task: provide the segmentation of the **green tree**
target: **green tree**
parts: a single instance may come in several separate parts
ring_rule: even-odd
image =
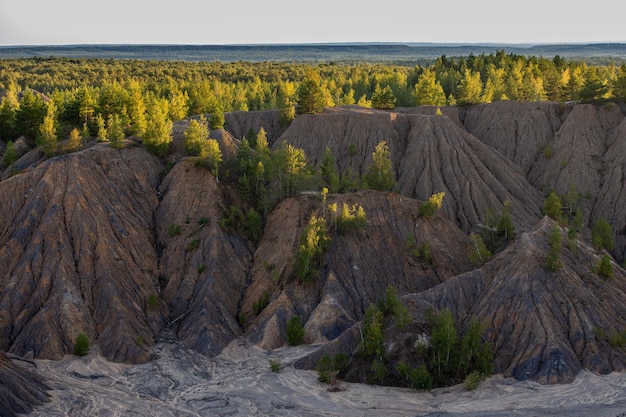
[[[103,116],[101,114],[97,114],[95,121],[96,123],[97,131],[96,138],[99,142],[103,142],[107,140],[108,134]]]
[[[432,360],[433,370],[435,374],[435,380],[441,383],[451,370],[456,370],[454,363],[454,356],[457,352],[456,348],[458,341],[458,334],[452,313],[448,308],[443,311],[434,318],[433,327],[430,340],[431,348],[433,353]]]
[[[546,266],[549,271],[554,272],[559,271],[562,267],[562,262],[560,261],[560,257],[562,242],[561,230],[558,225],[554,225],[551,229],[548,238],[548,245],[549,249],[546,258]]]
[[[15,148],[14,144],[12,141],[8,141],[6,145],[6,147],[5,151],[3,155],[3,165],[5,168],[8,167],[17,161],[17,152]]]
[[[292,316],[288,322],[286,327],[287,341],[290,346],[294,346],[301,345],[304,341],[305,331],[299,316]]]
[[[190,120],[189,124],[184,133],[184,147],[187,154],[193,156],[199,156],[202,149],[202,145],[209,135],[209,128],[205,116],[201,114],[198,120],[194,119]]]
[[[144,139],[145,144],[145,134],[148,134],[149,149],[154,153],[160,154],[166,152],[159,156],[164,156],[169,148],[169,141],[167,147],[165,144],[165,135],[167,115],[167,111],[163,114],[156,115],[154,109],[150,115],[147,115],[146,106],[142,89],[138,81],[132,79],[128,85],[129,98],[128,113],[131,125],[131,133]],[[155,135],[161,137],[156,139]]]
[[[318,73],[311,71],[310,70],[302,81],[297,91],[297,105],[296,109],[298,114],[313,114],[321,112],[326,105],[325,95],[321,85],[321,79]]]
[[[413,95],[416,106],[427,105],[432,105],[441,106],[446,104],[446,96],[441,83],[437,81],[435,72],[434,72],[426,68],[419,78],[414,88]]]
[[[160,157],[164,157],[168,154],[171,141],[172,141],[172,133],[173,125],[172,121],[167,118],[167,113],[159,106],[153,106],[149,112],[145,131],[142,138],[144,146],[149,151]]]
[[[598,218],[593,224],[591,231],[591,236],[593,245],[598,249],[604,249],[611,252],[614,248],[614,235],[613,230],[610,224],[607,220],[603,218]]]
[[[560,199],[558,195],[553,191],[551,191],[548,196],[544,202],[543,210],[544,208],[544,214],[556,221],[560,221],[561,217],[562,208],[562,204]]]
[[[88,337],[85,333],[79,333],[75,339],[73,350],[73,353],[78,356],[86,356],[89,352],[89,345],[90,345]]]
[[[379,309],[376,304],[370,304],[367,308],[362,328],[362,341],[360,351],[368,358],[382,360],[385,356],[384,335],[383,337],[384,323],[384,315]]]
[[[17,133],[25,136],[29,141],[31,145],[36,143],[36,140],[39,133],[39,129],[42,124],[47,113],[47,107],[40,95],[36,94],[30,89],[26,88],[24,92],[15,116],[15,123]]]
[[[322,217],[311,216],[310,220],[301,237],[299,247],[296,255],[294,268],[296,275],[301,282],[311,282],[318,274],[318,268],[323,254],[326,250],[330,241],[325,221]]]
[[[480,103],[483,90],[483,88],[479,73],[466,69],[460,83],[457,94],[457,99],[460,104],[473,104]]]
[[[324,184],[328,189],[330,193],[334,193],[338,192],[339,188],[339,176],[335,167],[335,159],[332,153],[328,147],[326,147],[323,155],[321,164],[320,168],[321,174],[321,178]]]
[[[117,148],[123,147],[123,140],[125,136],[124,130],[121,118],[118,113],[108,115],[107,126],[107,135],[110,143],[112,147]]]
[[[56,154],[58,141],[57,136],[57,108],[51,100],[47,107],[47,111],[39,130],[39,135],[37,141],[37,145],[40,146],[46,155],[52,155]]]
[[[70,131],[67,147],[70,152],[75,151],[81,148],[83,139],[80,132],[77,128],[75,128]]]
[[[19,103],[14,92],[10,90],[7,90],[6,94],[0,101],[0,140],[12,140],[19,135],[18,134],[16,129],[17,115]]]
[[[391,160],[391,154],[388,148],[386,141],[382,141],[377,144],[373,153],[372,154],[372,161],[365,176],[365,180],[369,188],[381,191],[388,191],[393,189],[395,185],[395,174],[393,168],[393,164]]]
[[[601,276],[608,278],[613,278],[613,267],[611,257],[605,253],[601,258],[596,268],[598,272],[597,273]]]
[[[211,115],[209,121],[209,126],[211,130],[216,130],[223,129],[225,124],[225,119],[224,112],[221,106],[222,105],[214,104],[211,110]]]
[[[471,242],[468,252],[468,258],[473,264],[481,266],[491,257],[491,253],[484,243],[484,242],[480,235],[473,233],[469,235]]]
[[[379,84],[377,84],[372,94],[371,99],[371,103],[373,108],[380,109],[392,109],[395,107],[396,99],[394,95],[393,91],[389,85],[388,85],[383,88],[381,88]]]
[[[431,218],[436,212],[442,208],[443,201],[444,195],[445,197],[445,192],[441,192],[431,195],[428,200],[428,201],[421,203],[418,209],[419,216],[422,216],[427,218]]]
[[[219,142],[214,139],[210,138],[202,143],[200,155],[201,160],[205,161],[218,182],[219,182],[219,170],[222,160],[222,154],[219,146]]]
[[[510,200],[505,200],[503,205],[499,222],[498,227],[498,233],[504,236],[506,240],[513,239],[515,232],[515,228],[513,222],[512,216],[510,211],[511,205]]]

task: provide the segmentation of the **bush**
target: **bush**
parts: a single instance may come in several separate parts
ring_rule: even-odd
[[[182,230],[181,226],[180,226],[176,224],[170,224],[167,230],[169,238],[180,234]]]
[[[485,380],[485,375],[477,371],[473,371],[473,372],[469,374],[466,378],[464,382],[464,388],[469,391],[474,390],[477,388],[481,381]]]
[[[301,324],[301,320],[299,316],[292,316],[287,325],[286,331],[287,335],[287,341],[290,346],[296,346],[302,344],[304,341],[304,336],[305,334],[303,325]]]
[[[445,195],[444,191],[440,193],[434,194],[425,202],[420,205],[418,211],[419,216],[422,216],[427,218],[431,218],[442,206],[442,200]]]
[[[344,353],[337,353],[334,357],[328,354],[324,354],[317,363],[315,368],[318,373],[318,380],[323,383],[329,384],[335,386],[338,374],[344,370],[349,361],[349,357]]]
[[[269,360],[270,371],[277,373],[281,371],[283,369],[283,365],[281,364],[280,359],[276,358],[273,358]]]
[[[86,356],[89,352],[89,341],[88,336],[84,333],[80,333],[75,340],[73,349],[73,353],[78,356]]]
[[[260,296],[258,300],[254,302],[253,307],[254,314],[258,316],[261,312],[262,310],[266,308],[269,303],[269,295],[267,291],[263,291],[262,295]]]

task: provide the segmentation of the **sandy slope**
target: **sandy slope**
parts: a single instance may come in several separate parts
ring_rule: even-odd
[[[209,359],[192,351],[170,338],[157,344],[155,361],[141,365],[124,365],[111,363],[94,353],[84,358],[67,357],[61,361],[36,360],[38,369],[52,388],[52,402],[36,409],[33,416],[218,416],[452,416],[626,416],[626,375],[617,373],[601,377],[583,371],[573,384],[544,386],[531,382],[522,382],[495,376],[486,381],[477,391],[467,392],[460,386],[425,393],[404,389],[344,383],[345,391],[330,393],[318,380],[315,372],[295,369],[288,365],[315,347],[281,348],[269,353],[250,346],[243,340],[235,340],[217,358]],[[286,366],[279,374],[269,371],[268,359],[276,357]]]

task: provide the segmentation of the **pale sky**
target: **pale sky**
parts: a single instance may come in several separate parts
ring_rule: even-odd
[[[572,1],[533,0],[515,1],[498,0],[398,1],[379,1],[371,5],[365,0],[321,0],[308,2],[279,0],[175,0],[166,3],[160,0],[0,0],[0,45],[127,44],[213,44],[306,43],[362,42],[510,43],[577,43],[626,42],[626,27],[624,20],[625,0],[610,0],[594,3],[585,2],[585,8]]]

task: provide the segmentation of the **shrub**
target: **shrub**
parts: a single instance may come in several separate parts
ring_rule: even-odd
[[[287,325],[286,331],[287,335],[287,341],[290,346],[296,346],[302,344],[304,341],[304,336],[305,334],[303,325],[301,324],[301,320],[299,316],[292,316]]]
[[[464,388],[469,391],[474,390],[477,388],[481,381],[485,380],[485,375],[477,371],[472,371],[466,378],[464,382]]]
[[[199,238],[196,238],[191,241],[191,243],[190,241],[186,247],[186,251],[189,251],[194,250],[198,248],[200,243],[200,239]]]
[[[364,208],[359,204],[355,204],[350,207],[345,203],[343,203],[341,213],[335,213],[336,219],[336,229],[343,234],[351,230],[355,230],[360,231],[364,230],[367,222]]]
[[[176,224],[171,224],[168,226],[167,233],[168,231],[168,236],[171,237],[178,235],[182,232],[182,227]]]
[[[429,197],[428,201],[422,203],[419,207],[418,212],[419,216],[422,216],[427,218],[431,218],[442,206],[442,201],[445,194],[444,192],[439,192],[441,193],[434,194]]]
[[[154,294],[150,294],[148,300],[148,307],[152,309],[156,308],[159,303],[159,299],[157,295],[153,293]]]
[[[280,372],[283,368],[283,366],[279,358],[273,358],[269,360],[269,364],[270,368],[271,371],[276,373]]]
[[[90,345],[88,337],[85,333],[80,333],[75,340],[73,349],[73,353],[78,356],[86,356],[89,352],[89,345]]]
[[[329,354],[324,354],[317,363],[315,368],[318,373],[318,381],[335,386],[338,374],[344,370],[350,360],[347,354],[339,352],[334,357]]]
[[[329,239],[325,221],[323,218],[319,218],[312,216],[300,239],[300,245],[296,255],[294,268],[297,278],[303,282],[310,282],[318,273],[318,268],[321,258],[327,247],[330,239]]]
[[[263,291],[262,295],[259,298],[253,305],[253,309],[254,313],[258,316],[262,310],[266,308],[269,303],[269,295],[267,291]]]

